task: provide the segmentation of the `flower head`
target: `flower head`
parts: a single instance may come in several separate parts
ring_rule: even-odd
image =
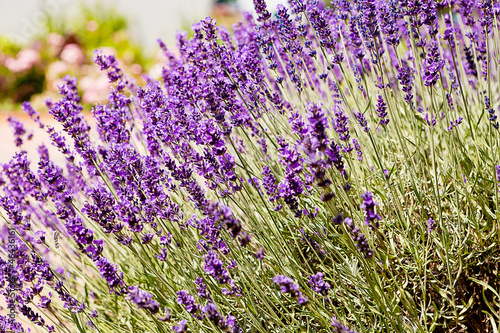
[[[290,294],[291,297],[297,298],[298,303],[302,305],[304,305],[308,303],[308,298],[304,296],[301,292],[298,284],[294,283],[292,279],[284,275],[278,275],[273,278],[274,283],[279,285],[280,287],[281,292],[285,294]]]
[[[379,227],[379,222],[382,218],[381,219],[380,215],[375,212],[375,206],[377,206],[377,203],[373,200],[373,196],[371,192],[367,192],[361,195],[361,196],[364,200],[361,206],[361,209],[363,209],[365,213],[365,225],[369,225],[372,230]]]

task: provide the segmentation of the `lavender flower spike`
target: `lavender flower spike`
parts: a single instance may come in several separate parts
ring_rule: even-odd
[[[291,278],[284,275],[278,275],[273,278],[273,282],[281,287],[280,289],[282,293],[286,293],[291,294],[289,295],[293,297],[298,299],[297,300],[300,305],[304,305],[308,303],[308,298],[303,296],[301,292],[298,284],[294,283],[292,279]]]
[[[424,59],[422,73],[422,79],[425,86],[431,86],[435,85],[438,80],[440,76],[440,72],[444,65],[444,60],[440,59],[440,55],[437,42],[433,41],[430,46],[427,53],[427,57]]]
[[[140,308],[148,310],[153,314],[157,313],[159,310],[159,303],[152,299],[152,295],[146,291],[142,290],[137,286],[130,286],[128,289],[128,294],[125,298],[128,300],[130,300]]]
[[[500,186],[500,165],[498,165],[494,168],[496,168],[496,172],[498,183],[499,188]],[[500,188],[499,191],[500,193]]]
[[[177,333],[181,333],[186,332],[186,325],[187,321],[185,320],[180,320],[182,321],[178,322],[178,325],[172,327],[172,330]]]
[[[324,274],[320,272],[319,272],[315,275],[310,275],[310,280],[308,281],[311,286],[312,290],[321,295],[326,296],[327,296],[329,291],[330,285],[329,283],[323,281],[323,278]]]
[[[267,9],[267,6],[265,1],[263,0],[253,0],[255,11],[257,13],[259,22],[263,22],[267,20],[271,17],[271,15]]]
[[[433,232],[432,231],[435,227],[435,221],[431,218],[429,218],[427,222],[427,228],[429,233]]]
[[[355,245],[361,253],[362,252],[365,258],[371,258],[373,255],[373,250],[369,246],[368,241],[363,233],[360,233],[360,229],[354,225],[351,218],[344,218],[340,215],[334,219],[334,223],[342,223],[342,221],[349,227],[351,232],[353,236],[353,240],[357,243]]]
[[[368,192],[365,193],[360,196],[362,197],[364,201],[361,206],[360,208],[364,210],[365,212],[365,224],[369,226],[372,230],[379,227],[379,222],[381,219],[380,215],[375,212],[375,206],[377,206],[377,204],[373,199],[372,193]]]
[[[380,95],[378,95],[377,104],[377,113],[379,118],[381,118],[380,123],[383,126],[387,125],[389,123],[389,119],[385,117],[387,117],[387,107],[385,102],[382,96]]]

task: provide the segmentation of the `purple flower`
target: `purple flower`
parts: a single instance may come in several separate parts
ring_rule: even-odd
[[[23,327],[23,325],[19,322],[17,322],[15,318],[11,318],[11,317],[7,315],[7,316],[0,315],[0,328],[1,328],[3,332],[9,332],[22,333],[26,332]]]
[[[360,229],[354,225],[351,218],[344,218],[341,215],[334,219],[334,223],[341,223],[340,221],[346,224],[349,228],[352,235],[354,241],[356,242],[355,245],[358,249],[363,254],[365,258],[371,258],[373,255],[373,250],[369,246],[368,241],[363,233],[360,233]]]
[[[397,0],[392,0],[387,3],[383,3],[379,11],[381,18],[380,25],[381,23],[381,29],[385,36],[385,39],[388,45],[397,46],[400,41],[398,21],[398,13],[399,9]]]
[[[309,283],[311,286],[312,290],[319,294],[323,296],[327,296],[329,291],[330,285],[329,283],[323,281],[324,274],[320,272],[319,272],[315,275],[310,275],[309,279],[310,277]]]
[[[266,191],[266,192],[269,197],[269,201],[271,201],[272,202],[276,200],[276,196],[278,189],[277,181],[271,170],[269,166],[265,166],[262,173],[263,175],[262,185]]]
[[[112,101],[111,105],[98,105],[93,108],[92,111],[97,123],[97,129],[103,142],[118,143],[129,142],[130,138],[130,132],[126,125],[129,115],[128,105],[132,102],[130,99],[119,93],[113,89],[110,93],[108,98]]]
[[[123,72],[118,66],[118,62],[113,55],[103,55],[101,51],[97,50],[94,53],[92,58],[93,62],[100,66],[100,70],[107,71],[108,78],[111,83],[119,81],[120,84],[124,76]]]
[[[490,98],[486,95],[484,96],[485,106],[485,110],[488,111],[489,115],[489,119],[493,127],[498,130],[499,128],[499,123],[497,120],[497,115],[495,114],[495,110],[493,109],[491,105]]]
[[[496,172],[498,185],[500,187],[500,165],[499,165],[494,168],[496,168]],[[500,188],[499,190],[500,193]]]
[[[254,255],[256,259],[260,261],[263,260],[264,256],[264,251],[263,249],[259,249]]]
[[[94,262],[99,269],[101,277],[105,279],[108,283],[108,284],[112,291],[114,291],[116,287],[120,287],[124,285],[122,273],[118,273],[117,264],[111,264],[109,260],[104,257],[100,257]]]
[[[268,12],[267,7],[265,0],[253,0],[255,11],[257,13],[259,22],[263,22],[267,20],[271,17],[271,14]]]
[[[432,231],[435,227],[435,221],[431,218],[429,218],[427,222],[427,228],[429,233],[433,232]]]
[[[24,112],[28,114],[33,121],[38,124],[40,128],[44,128],[46,126],[41,122],[39,113],[33,108],[30,102],[23,102],[22,104],[22,108]]]
[[[380,124],[383,126],[387,125],[389,123],[389,119],[385,117],[387,117],[387,109],[386,104],[384,101],[383,97],[379,94],[377,100],[377,114],[380,119],[381,117]]]
[[[369,225],[372,230],[379,227],[379,222],[382,218],[375,211],[375,206],[377,206],[377,204],[373,199],[372,193],[368,192],[365,193],[361,195],[361,196],[364,200],[360,208],[364,210],[365,214],[365,225]]]
[[[17,307],[20,313],[24,315],[26,317],[33,323],[39,326],[43,326],[45,325],[45,321],[42,316],[32,310],[31,308],[24,304],[22,304]]]
[[[277,12],[276,14],[278,30],[280,35],[280,39],[284,45],[284,50],[292,54],[300,54],[302,50],[302,46],[297,40],[299,33],[296,24],[292,20],[289,15],[286,7],[281,4],[277,6]]]
[[[158,318],[158,320],[163,321],[161,322],[166,322],[171,320],[171,315],[170,310],[166,307],[165,306],[164,311],[165,313],[163,317]]]
[[[452,129],[454,128],[461,124],[463,119],[465,118],[459,117],[457,118],[459,119],[451,120],[450,122],[450,126],[448,127],[448,131],[454,130]]]
[[[413,74],[414,70],[407,65],[407,63],[403,62],[403,65],[397,68],[398,69],[398,73],[397,78],[399,82],[402,87],[402,91],[405,92],[404,100],[413,107],[413,96],[412,92],[413,82]]]
[[[147,309],[150,313],[154,314],[159,311],[159,303],[151,298],[154,296],[136,286],[130,286],[128,289],[128,293],[125,299],[129,300],[136,304],[139,309]]]
[[[302,293],[300,293],[297,299],[297,302],[301,305],[306,305],[308,302],[309,301],[307,296],[303,296]]]
[[[210,303],[202,308],[202,312],[204,316],[205,317],[212,322],[217,326],[218,326],[222,329],[225,329],[227,326],[224,319],[220,314],[217,309],[217,307],[214,303],[210,302]]]
[[[358,160],[361,161],[363,160],[363,152],[361,151],[361,147],[358,142],[358,140],[354,138],[352,141],[355,149],[357,153],[358,157]]]
[[[457,1],[459,6],[462,18],[462,20],[465,24],[469,26],[473,26],[475,22],[475,19],[473,15],[474,8],[476,7],[477,1],[473,0],[460,0],[458,1]]]
[[[196,313],[199,309],[200,308],[198,304],[196,302],[193,296],[189,294],[186,290],[182,290],[178,292],[177,293],[178,297],[176,302],[180,305],[182,305],[187,309],[185,310],[191,314],[192,314]]]
[[[454,44],[452,41],[455,33],[455,29],[453,28],[451,18],[449,14],[447,13],[445,14],[444,15],[444,19],[446,27],[446,28],[443,34],[443,39],[452,42],[451,44],[451,45],[455,45]]]
[[[422,75],[422,79],[425,86],[431,86],[435,85],[440,76],[440,73],[444,65],[444,60],[440,59],[440,54],[437,42],[433,40],[430,45],[426,54],[426,56],[423,62]]]
[[[52,293],[49,292],[49,297],[43,296],[41,298],[40,304],[38,306],[42,308],[48,308],[51,302]]]
[[[478,2],[477,8],[480,9],[480,15],[479,20],[480,24],[483,29],[483,33],[488,34],[489,32],[489,28],[493,23],[494,18],[493,7],[493,1],[491,0],[482,0]]]
[[[63,84],[59,88],[59,93],[63,98],[57,102],[47,101],[46,103],[49,109],[49,113],[62,125],[64,131],[73,138],[75,145],[75,149],[84,160],[88,170],[92,174],[96,174],[95,163],[97,157],[97,153],[89,136],[90,128],[82,113],[83,107],[80,102],[76,85],[77,83],[76,79],[68,76],[63,77]]]
[[[64,308],[70,309],[73,313],[80,313],[84,311],[85,307],[84,303],[79,303],[76,299],[67,292],[65,287],[64,286],[63,282],[59,281],[55,283],[54,289],[58,294],[60,298],[64,303]]]
[[[303,296],[301,292],[298,284],[294,283],[292,279],[284,275],[278,275],[273,278],[274,283],[279,285],[280,287],[281,292],[285,294],[290,294],[291,297],[297,298],[298,303],[302,305],[303,305],[307,304],[308,300],[308,298]]]
[[[321,249],[320,245],[308,232],[303,229],[300,229],[300,231],[302,235],[299,236],[305,244],[309,245],[310,246],[315,250],[317,251]]]
[[[315,32],[319,39],[320,45],[328,49],[334,49],[335,45],[335,41],[332,37],[330,26],[325,18],[325,12],[318,7],[318,1],[312,1],[307,3],[307,12],[309,20]]]
[[[429,127],[434,127],[436,125],[437,119],[435,115],[432,115],[429,119],[429,115],[430,114],[426,113],[424,118]]]
[[[369,130],[369,128],[367,124],[367,121],[364,114],[360,112],[357,112],[355,115],[356,119],[361,127],[363,127],[363,131],[366,132],[370,131]]]
[[[27,133],[22,122],[19,121],[17,117],[13,117],[9,116],[6,120],[10,123],[9,124],[14,130],[15,143],[18,147],[22,145],[23,141],[22,137]],[[27,139],[30,140],[33,136],[32,132],[27,135]]]
[[[156,258],[161,261],[166,261],[167,257],[167,255],[168,253],[166,248],[162,248],[160,251],[160,253],[156,254],[155,255]]]
[[[211,300],[210,294],[206,289],[206,285],[201,277],[197,277],[195,281],[195,283],[197,286],[198,296],[205,299],[210,300]]]
[[[354,49],[352,53],[356,56],[355,57],[361,60],[365,55],[365,51],[361,37],[359,33],[358,26],[359,16],[354,16],[350,18],[348,28],[349,30],[348,39],[350,46]]]
[[[115,205],[115,200],[112,194],[103,187],[97,186],[90,190],[89,196],[93,199],[93,204],[86,202],[82,210],[87,216],[95,222],[99,224],[103,228],[105,233],[117,232],[122,228],[117,228],[116,217],[116,213],[113,209]]]
[[[303,159],[300,155],[296,147],[290,148],[290,145],[282,138],[278,136],[279,152],[279,157],[281,158],[281,162],[285,167],[285,178],[279,185],[279,195],[296,215],[297,216],[301,215],[298,205],[298,197],[304,192],[303,183],[301,179],[297,175],[303,171]]]
[[[465,59],[466,61],[465,68],[465,73],[472,76],[477,77],[478,73],[477,74],[477,69],[472,48],[472,46],[464,46]]]
[[[334,113],[335,117],[333,121],[333,126],[334,130],[338,133],[339,137],[340,140],[343,141],[348,142],[350,137],[348,123],[347,125],[348,118],[344,113],[341,108],[339,104],[335,104],[334,109]]]
[[[375,45],[374,41],[379,35],[378,25],[377,10],[376,2],[373,0],[361,0],[361,19],[358,23],[359,29],[365,40],[366,46],[368,49],[372,49]]]
[[[172,330],[177,333],[182,333],[186,332],[186,327],[187,321],[183,319],[184,320],[179,321],[178,324],[172,327]]]
[[[325,152],[325,153],[328,157],[328,161],[331,165],[332,163],[340,173],[342,175],[346,178],[347,175],[344,168],[344,164],[342,158],[341,147],[334,142],[332,141],[331,145],[330,146]]]
[[[216,252],[210,251],[205,255],[203,256],[205,264],[204,265],[204,269],[206,273],[214,278],[221,284],[225,284],[229,282],[230,278],[229,274],[224,267],[224,263],[220,260]]]
[[[309,122],[309,130],[313,144],[318,150],[323,151],[326,149],[328,142],[326,131],[328,127],[328,120],[324,111],[321,104],[308,103],[306,107],[307,113],[307,118]]]

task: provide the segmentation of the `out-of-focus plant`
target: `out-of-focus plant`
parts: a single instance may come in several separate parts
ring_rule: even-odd
[[[44,87],[44,64],[39,50],[40,46],[39,43],[28,48],[23,48],[5,37],[0,37],[0,100],[10,99],[10,101],[16,103],[24,101],[34,94],[42,92]]]
[[[36,105],[40,106],[45,98],[54,96],[63,76],[68,74],[77,76],[81,78],[80,85],[83,92],[83,103],[93,103],[104,100],[109,86],[104,75],[88,62],[94,50],[98,48],[104,49],[107,53],[115,55],[124,69],[133,78],[140,79],[145,67],[150,66],[151,62],[144,54],[140,46],[132,41],[128,33],[126,18],[114,9],[99,3],[92,5],[80,4],[79,9],[74,15],[46,13],[43,27],[30,45],[18,45],[3,36],[0,45],[0,98],[14,103],[18,103],[29,100],[34,96],[34,101]]]
[[[55,33],[63,36],[70,35],[74,35],[78,43],[86,50],[86,54],[89,58],[95,49],[105,47],[116,49],[116,56],[127,64],[133,64],[146,65],[148,60],[144,55],[141,47],[131,39],[127,31],[129,27],[127,19],[113,7],[100,2],[92,4],[80,3],[76,16],[60,14],[56,15],[46,14],[45,27],[44,36],[50,33]]]

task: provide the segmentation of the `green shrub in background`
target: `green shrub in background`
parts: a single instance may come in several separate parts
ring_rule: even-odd
[[[88,63],[93,51],[98,48],[107,48],[107,52],[113,52],[130,74],[139,79],[145,68],[152,64],[152,59],[145,56],[140,46],[132,41],[127,31],[128,27],[125,17],[112,8],[97,2],[91,5],[81,3],[73,16],[66,13],[57,14],[46,12],[43,28],[29,45],[17,45],[13,40],[1,36],[0,51],[0,97],[3,101],[4,108],[15,108],[15,104],[30,100],[32,96],[46,92],[41,98],[52,97],[51,92],[55,92],[59,80],[66,74],[76,75],[81,78],[87,76],[96,79],[99,74]],[[97,96],[97,100],[83,101],[90,104],[103,99]],[[109,88],[101,84],[104,90]]]

